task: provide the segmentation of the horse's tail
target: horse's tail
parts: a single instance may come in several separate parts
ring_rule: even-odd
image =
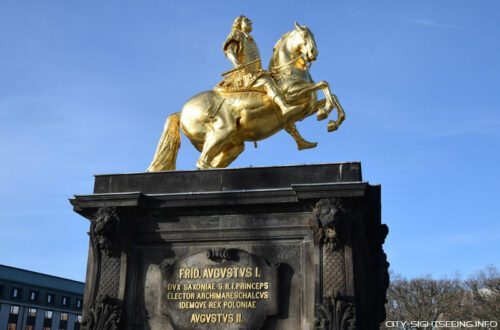
[[[176,166],[176,161],[178,150],[180,147],[181,142],[180,129],[180,113],[176,112],[169,116],[165,124],[164,129],[156,150],[153,160],[147,170],[147,172],[154,172],[168,170],[175,170]]]

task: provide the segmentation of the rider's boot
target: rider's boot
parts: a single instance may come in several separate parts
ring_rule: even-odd
[[[302,106],[296,105],[294,106],[287,104],[282,96],[278,94],[273,99],[274,103],[279,107],[283,115],[284,116],[293,113],[302,109]]]
[[[267,94],[280,109],[283,116],[288,116],[288,115],[300,110],[304,107],[300,106],[292,106],[286,103],[285,99],[282,93],[279,89],[274,81],[270,78],[260,78],[265,79],[265,83],[262,85],[264,88]]]

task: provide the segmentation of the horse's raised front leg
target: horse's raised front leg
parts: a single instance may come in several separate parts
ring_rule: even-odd
[[[328,132],[331,132],[337,130],[338,128],[346,118],[345,113],[336,96],[332,94],[332,98],[336,109],[337,109],[337,119],[336,121],[330,120],[328,123],[327,128]]]
[[[310,142],[304,139],[299,132],[296,127],[295,123],[290,123],[285,126],[285,128],[286,132],[292,136],[292,137],[295,141],[299,150],[301,150],[313,148],[317,146],[317,142]]]
[[[335,95],[333,95],[332,94],[335,105],[336,110],[337,108],[337,119],[336,121],[332,120],[330,120],[327,126],[328,133],[336,130],[341,124],[345,119],[345,113],[343,109],[337,99]],[[316,101],[315,105],[315,109],[319,111],[319,109],[323,109],[328,101],[325,99],[320,100]]]
[[[315,84],[312,84],[298,91],[294,96],[298,98],[306,94],[320,90],[324,93],[326,101],[322,107],[316,109],[317,113],[317,119],[322,120],[326,119],[328,115],[333,109],[335,105],[335,101],[334,96],[330,91],[329,84],[325,81],[321,81]]]

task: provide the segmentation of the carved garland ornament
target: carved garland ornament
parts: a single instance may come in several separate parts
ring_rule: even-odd
[[[348,301],[349,297],[343,295],[346,286],[345,267],[345,253],[344,246],[347,240],[347,213],[346,208],[341,199],[322,199],[315,206],[312,213],[312,226],[315,233],[315,237],[320,246],[322,258],[322,262],[321,266],[322,272],[322,303],[317,305],[316,312],[315,329],[320,330],[348,330],[356,328],[355,315],[355,310],[353,302]]]
[[[82,323],[82,329],[91,330],[110,330],[118,329],[121,313],[121,300],[115,298],[118,292],[119,278],[121,245],[120,240],[120,220],[115,207],[104,207],[98,209],[91,224],[89,233],[93,251],[93,273],[89,293],[89,308],[83,311],[84,319]]]

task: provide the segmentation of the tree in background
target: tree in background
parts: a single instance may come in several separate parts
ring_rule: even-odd
[[[464,317],[471,320],[475,319],[486,320],[500,320],[500,274],[495,266],[489,266],[487,269],[478,273],[464,282],[465,296],[464,303],[464,307],[462,311]]]
[[[449,316],[453,315],[460,309],[463,295],[463,288],[462,283],[458,278],[454,279],[448,279],[434,280],[429,276],[408,280],[398,275],[391,278],[391,283],[387,292],[387,298],[388,302],[386,306],[387,320],[398,321],[433,321],[442,320],[445,315]]]
[[[391,282],[387,292],[388,303],[386,304],[387,320],[392,321],[473,321],[500,321],[500,274],[494,266],[490,266],[485,270],[479,272],[465,281],[460,280],[458,276],[453,279],[433,279],[429,276],[412,279],[407,279],[391,273]]]

